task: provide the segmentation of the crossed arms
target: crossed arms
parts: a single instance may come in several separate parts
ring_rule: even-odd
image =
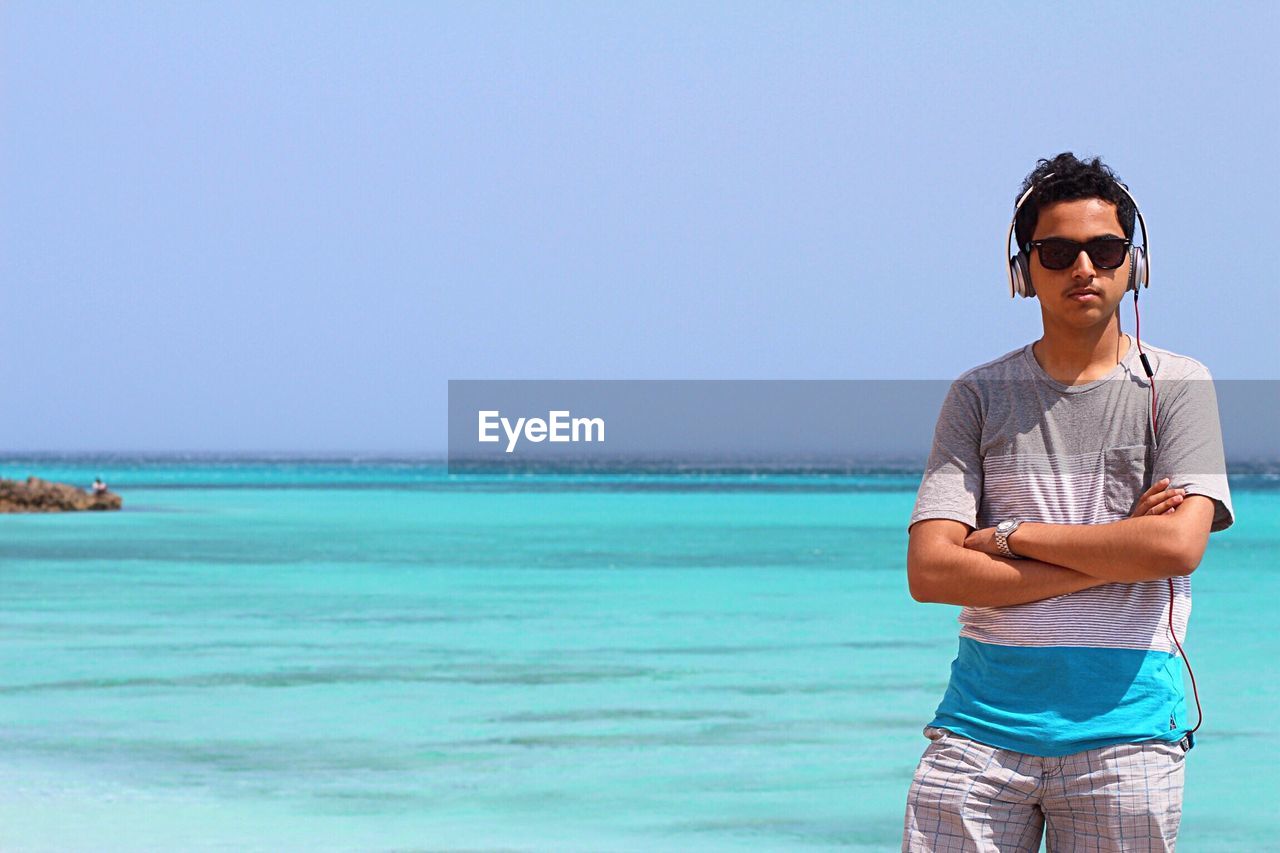
[[[1076,525],[1024,522],[1008,540],[1011,548],[1026,559],[1011,559],[999,556],[993,540],[994,527],[972,531],[963,522],[947,519],[929,519],[918,522],[910,528],[907,562],[911,596],[917,601],[987,607],[1021,604],[1115,582],[1131,583],[1191,574],[1199,564],[1206,546],[1214,513],[1213,500],[1203,495],[1189,495],[1174,507],[1152,488],[1138,505],[1133,516],[1113,523]]]

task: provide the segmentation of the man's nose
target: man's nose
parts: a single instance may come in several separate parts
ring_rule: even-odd
[[[1090,279],[1096,276],[1096,272],[1088,255],[1087,251],[1082,249],[1079,253],[1075,262],[1072,268],[1072,276],[1076,278],[1081,278]]]

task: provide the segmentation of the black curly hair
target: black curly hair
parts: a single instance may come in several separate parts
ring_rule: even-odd
[[[1015,228],[1019,251],[1032,239],[1038,219],[1040,206],[1059,201],[1087,198],[1098,198],[1116,205],[1119,222],[1127,239],[1134,239],[1135,207],[1126,192],[1116,185],[1120,178],[1098,157],[1083,162],[1071,152],[1063,152],[1050,159],[1040,159],[1032,172],[1027,175],[1015,199],[1015,203],[1033,185],[1038,186],[1017,214]],[[1053,175],[1046,183],[1042,178],[1049,174]]]

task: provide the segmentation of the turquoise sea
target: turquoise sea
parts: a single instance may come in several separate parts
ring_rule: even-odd
[[[956,650],[958,607],[914,603],[905,578],[906,523],[919,480],[919,470],[686,470],[449,477],[440,461],[165,459],[0,459],[0,476],[88,482],[100,474],[127,502],[123,513],[0,517],[0,850],[552,850],[556,851],[895,850],[900,841],[905,795]],[[1195,604],[1187,647],[1206,717],[1189,758],[1180,851],[1277,850],[1277,704],[1280,484],[1274,473],[1232,475],[1237,524],[1213,538],[1194,582]]]

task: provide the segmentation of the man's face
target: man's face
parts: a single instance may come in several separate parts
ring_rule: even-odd
[[[1119,268],[1108,270],[1095,267],[1087,252],[1081,251],[1070,266],[1061,270],[1046,269],[1040,262],[1039,254],[1033,247],[1030,258],[1031,279],[1043,311],[1063,323],[1079,329],[1091,328],[1108,322],[1124,295],[1132,259],[1127,255]],[[1101,237],[1124,237],[1115,204],[1097,198],[1054,202],[1041,208],[1032,239],[1062,238],[1083,243]],[[1095,295],[1068,295],[1082,288],[1091,289]]]

